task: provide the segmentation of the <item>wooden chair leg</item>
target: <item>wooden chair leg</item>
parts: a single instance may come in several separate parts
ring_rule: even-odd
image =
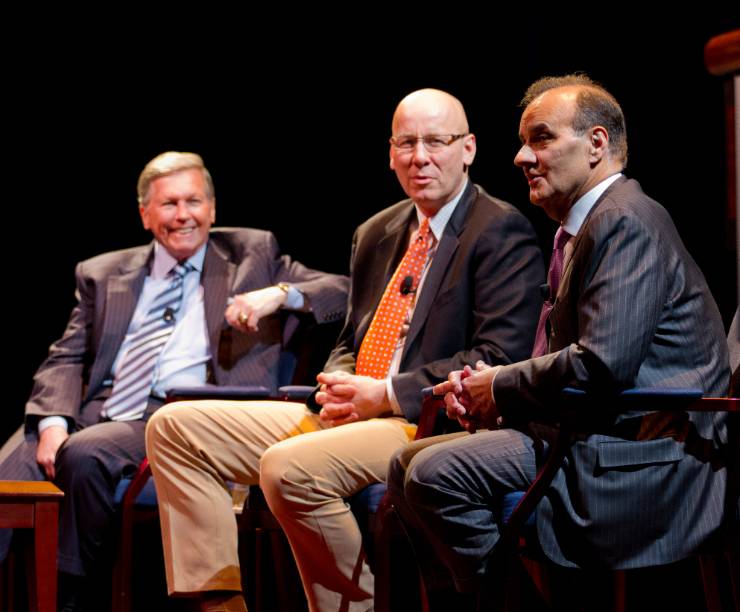
[[[717,564],[714,555],[707,554],[699,556],[699,564],[706,608],[707,612],[722,612],[722,605],[719,592],[719,583],[717,575]]]
[[[270,532],[270,544],[273,555],[274,566],[276,574],[276,581],[279,609],[298,612],[307,609],[307,604],[299,575],[297,571],[291,550],[284,532],[276,530]]]
[[[376,612],[390,612],[391,608],[391,546],[393,522],[398,520],[393,509],[390,505],[381,505],[376,516],[376,522],[378,526],[375,536],[375,582],[374,605]]]
[[[526,572],[540,599],[547,605],[551,607],[554,600],[548,567],[545,562],[537,561],[524,556],[520,556],[521,571]]]
[[[113,593],[111,607],[112,612],[130,612],[132,608],[132,597],[131,593],[133,552],[133,521],[132,510],[124,506],[122,512],[117,554],[116,555],[113,569],[112,584]]]
[[[255,612],[261,612],[265,609],[264,594],[264,588],[265,577],[263,572],[265,560],[264,547],[265,549],[265,540],[267,536],[263,529],[257,528],[254,533],[255,541],[254,568],[253,572],[254,578],[254,584],[252,587],[254,592]]]
[[[16,560],[15,550],[11,549],[8,554],[4,562],[0,566],[0,609],[9,612],[16,612],[15,602],[16,598],[15,586],[16,574],[15,570]]]
[[[735,612],[740,612],[740,553],[736,549],[733,551],[726,551],[725,556],[727,562],[730,579],[731,594]]]
[[[57,561],[56,557],[58,534],[58,514],[59,504],[55,502],[37,501],[34,506],[34,521],[32,563],[32,587],[30,609],[39,612],[55,612],[56,608],[57,582]]]

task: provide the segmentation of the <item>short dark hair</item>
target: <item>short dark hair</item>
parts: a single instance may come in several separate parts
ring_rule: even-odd
[[[574,115],[572,127],[576,133],[581,134],[597,124],[605,127],[609,135],[609,150],[613,156],[626,166],[628,153],[626,129],[624,114],[619,104],[614,97],[602,86],[583,73],[576,73],[555,77],[543,77],[530,85],[519,105],[526,108],[538,97],[549,90],[564,87],[578,87],[579,91],[576,98],[576,111]]]

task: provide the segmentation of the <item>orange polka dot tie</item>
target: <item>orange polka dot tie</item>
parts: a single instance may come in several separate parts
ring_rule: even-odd
[[[407,313],[413,302],[415,294],[426,260],[429,248],[430,227],[428,218],[424,218],[416,234],[412,239],[404,256],[387,286],[376,311],[370,326],[363,340],[356,361],[356,373],[379,379],[386,377]]]

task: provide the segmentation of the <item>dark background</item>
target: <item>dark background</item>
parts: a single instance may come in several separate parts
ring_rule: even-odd
[[[254,226],[274,231],[284,251],[312,267],[346,273],[352,232],[363,219],[404,196],[387,164],[391,113],[402,96],[420,87],[438,87],[461,98],[479,146],[471,177],[493,194],[514,203],[534,222],[544,246],[550,244],[555,225],[528,203],[526,182],[511,162],[518,148],[518,102],[527,85],[540,76],[582,70],[603,84],[620,100],[627,118],[630,158],[627,173],[670,211],[687,246],[703,270],[727,323],[737,305],[734,242],[727,220],[723,94],[722,80],[706,72],[702,50],[709,37],[740,26],[734,3],[702,3],[702,12],[675,14],[647,22],[639,10],[613,10],[605,17],[543,16],[534,5],[522,5],[516,18],[493,21],[480,15],[438,16],[426,25],[390,10],[376,25],[369,15],[313,14],[263,16],[191,14],[188,26],[161,18],[155,24],[145,15],[116,35],[118,14],[84,16],[97,22],[92,28],[56,26],[54,16],[12,45],[5,43],[4,84],[5,218],[5,319],[6,407],[0,420],[0,442],[20,423],[35,369],[63,330],[74,301],[74,264],[82,258],[148,241],[136,210],[135,182],[146,161],[166,149],[200,152],[214,177],[217,196],[217,224]],[[12,34],[17,25],[9,19],[3,29]],[[340,19],[343,26],[315,26]]]

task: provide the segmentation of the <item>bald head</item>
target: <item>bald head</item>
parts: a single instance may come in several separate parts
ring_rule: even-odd
[[[429,117],[435,116],[453,126],[456,133],[467,133],[469,129],[467,118],[463,105],[458,99],[448,93],[438,89],[426,88],[411,93],[402,99],[394,112],[392,124],[392,133],[397,135],[397,128],[401,117],[409,115],[421,115]]]
[[[393,116],[390,152],[390,165],[407,195],[418,205],[427,216],[431,216],[460,193],[467,183],[467,171],[475,156],[476,144],[474,135],[469,133],[467,118],[461,102],[450,94],[436,89],[422,89],[409,94],[399,103]]]

